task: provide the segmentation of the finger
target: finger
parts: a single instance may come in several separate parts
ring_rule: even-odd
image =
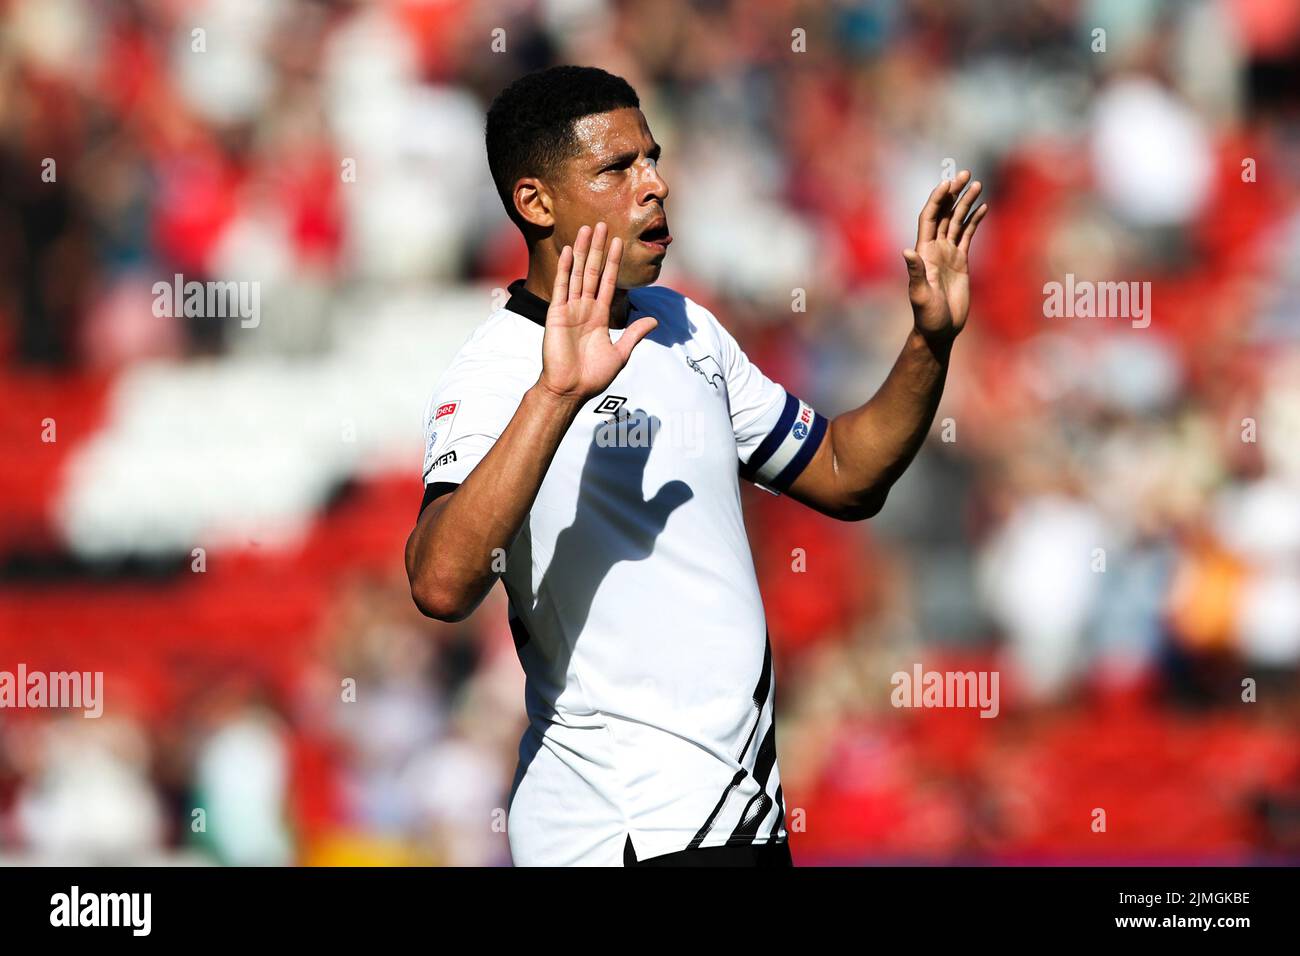
[[[603,222],[598,222],[593,233],[591,249],[584,267],[582,297],[592,299],[596,297],[599,288],[601,271],[604,262],[605,242],[607,235],[607,225]]]
[[[611,241],[603,272],[597,299],[607,310],[611,308],[617,284],[623,246],[621,238],[616,236]]]
[[[965,186],[970,177],[970,170],[961,170],[952,180],[948,181],[946,194],[941,197],[939,219],[935,238],[946,237],[951,226],[954,206],[958,195]]]
[[[914,290],[926,285],[926,274],[924,265],[919,254],[914,249],[904,249],[902,253],[906,263],[909,279],[909,289]]]
[[[626,328],[624,332],[614,346],[624,364],[630,359],[631,352],[640,341],[657,327],[659,321],[655,318],[646,316],[638,319]]]
[[[951,224],[953,200],[951,194],[943,198],[941,202],[941,209],[939,221],[936,230],[936,239],[946,237]]]
[[[584,224],[579,230],[573,246],[573,263],[569,288],[569,301],[582,297],[582,285],[585,262],[588,256],[591,242],[591,228]]]
[[[963,230],[967,224],[967,216],[975,200],[982,189],[982,184],[976,180],[961,196],[952,213],[952,221],[946,234],[949,239],[955,243],[959,242]]]
[[[551,302],[562,302],[567,301],[573,252],[571,246],[565,245],[562,250],[557,266]]]
[[[934,239],[936,235],[937,224],[942,212],[942,204],[949,191],[949,183],[945,181],[941,183],[932,190],[918,218],[917,243]]]
[[[967,253],[969,249],[971,241],[977,229],[979,224],[985,216],[988,210],[988,204],[984,203],[973,213],[968,223],[964,229],[958,248],[962,253]]]

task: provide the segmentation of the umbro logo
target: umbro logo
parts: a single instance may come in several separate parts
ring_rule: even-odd
[[[604,397],[594,410],[596,414],[605,415],[615,415],[627,402],[627,398],[611,394]]]

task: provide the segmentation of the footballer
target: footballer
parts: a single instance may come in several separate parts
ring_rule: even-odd
[[[771,644],[741,511],[739,477],[844,522],[871,518],[921,446],[939,403],[952,346],[969,312],[968,251],[987,208],[967,170],[933,188],[920,214],[915,247],[904,251],[914,323],[884,384],[860,407],[829,419],[761,372],[706,306],[656,283],[672,241],[659,149],[627,81],[594,67],[561,66],[523,76],[498,95],[486,116],[486,148],[495,187],[530,251],[527,276],[510,283],[508,300],[474,330],[435,385],[425,414],[424,501],[404,553],[413,599],[423,614],[451,623],[468,617],[500,577],[508,598],[509,624],[524,673],[527,719],[510,796],[507,829],[515,865],[614,865],[791,866],[777,753]]]

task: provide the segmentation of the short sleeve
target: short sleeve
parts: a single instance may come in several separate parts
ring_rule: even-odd
[[[740,476],[775,494],[786,492],[810,462],[826,433],[828,421],[809,405],[766,376],[747,356],[733,337],[707,310],[703,310],[715,328],[720,345],[739,460]]]
[[[495,361],[483,355],[459,355],[435,387],[424,412],[424,451],[422,476],[426,491],[422,508],[441,493],[452,490],[464,481],[491,449],[517,410],[524,390],[518,386],[519,376],[509,362]]]

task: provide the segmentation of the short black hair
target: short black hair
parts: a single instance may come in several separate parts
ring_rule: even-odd
[[[516,80],[496,96],[488,110],[485,135],[489,167],[498,193],[510,218],[523,231],[526,224],[515,208],[512,189],[520,177],[549,175],[565,160],[577,154],[578,146],[573,130],[574,122],[582,117],[628,107],[639,108],[639,98],[631,86],[622,78],[595,67],[560,65],[528,74]]]

